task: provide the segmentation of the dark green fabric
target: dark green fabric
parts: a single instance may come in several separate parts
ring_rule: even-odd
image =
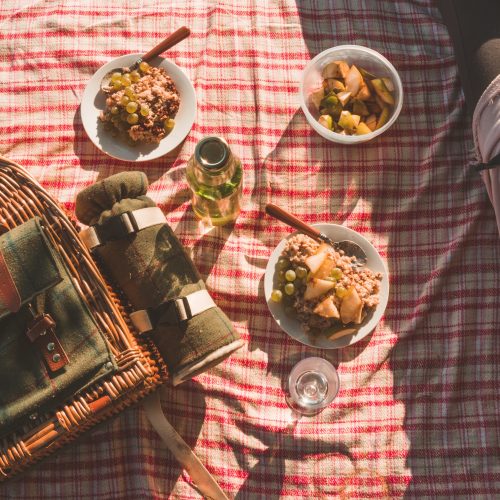
[[[61,277],[52,254],[46,251],[46,245],[44,239],[40,237],[40,232],[37,220],[33,219],[3,235],[0,239],[0,249],[21,298],[21,303],[24,304],[32,300],[34,296],[61,281]],[[11,313],[0,300],[0,319]],[[31,262],[30,255],[36,255],[36,271],[27,266],[25,262]]]
[[[185,296],[197,290],[205,289],[205,285],[190,258],[168,224],[160,224],[145,229],[121,240],[108,242],[97,250],[115,282],[125,293],[134,309],[144,309],[157,306],[169,299]],[[213,308],[198,315],[178,327],[159,321],[151,335],[173,375],[191,364],[202,361],[210,354],[240,338],[227,317],[219,308]],[[132,210],[155,205],[153,201],[145,196],[147,191],[147,178],[142,172],[131,172],[112,176],[82,191],[77,197],[76,212],[84,224],[102,223],[110,217]],[[95,207],[91,202],[95,199]]]
[[[8,249],[9,261],[15,265],[10,269],[15,283],[23,283],[23,288],[30,289],[35,297],[32,304],[43,304],[43,312],[48,313],[56,322],[55,332],[70,360],[68,365],[55,373],[49,375],[44,361],[26,335],[27,326],[32,318],[25,305],[19,312],[6,315],[0,320],[0,437],[19,425],[31,414],[54,409],[73,394],[116,370],[116,366],[103,336],[88,309],[81,299],[60,257],[44,234],[38,219],[32,219],[0,237],[0,247]],[[52,279],[54,271],[57,278],[54,285],[47,289],[47,278]],[[31,276],[32,287],[27,286]]]

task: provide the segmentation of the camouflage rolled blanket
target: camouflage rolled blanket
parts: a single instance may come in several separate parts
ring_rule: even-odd
[[[212,301],[201,278],[192,261],[153,201],[146,196],[148,185],[147,176],[141,172],[126,172],[117,174],[98,182],[79,193],[76,202],[76,215],[82,223],[91,227],[81,233],[84,240],[101,259],[111,277],[124,293],[135,311],[131,316],[139,332],[147,332],[159,348],[172,376],[172,383],[176,385],[217,364],[243,345],[228,318]]]

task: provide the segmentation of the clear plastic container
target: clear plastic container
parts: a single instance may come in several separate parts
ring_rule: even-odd
[[[388,130],[398,117],[402,107],[403,99],[403,90],[400,77],[393,65],[381,54],[369,48],[355,45],[342,45],[325,50],[312,59],[304,69],[300,83],[300,105],[309,123],[315,131],[323,137],[333,142],[344,144],[355,144],[369,141]],[[390,77],[395,87],[394,94],[395,104],[389,121],[379,129],[364,135],[343,135],[329,130],[318,122],[319,114],[310,103],[310,94],[322,86],[323,79],[321,75],[323,68],[331,62],[338,60],[344,60],[350,65],[360,66],[379,77]]]

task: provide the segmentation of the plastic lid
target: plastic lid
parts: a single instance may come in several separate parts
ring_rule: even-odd
[[[229,147],[224,139],[214,136],[204,137],[201,141],[199,141],[195,149],[195,158],[197,162],[205,168],[211,170],[217,170],[223,167],[229,159],[230,153]]]

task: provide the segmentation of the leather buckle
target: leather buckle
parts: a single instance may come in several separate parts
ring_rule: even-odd
[[[135,233],[139,230],[134,216],[132,212],[125,212],[119,215],[114,216],[105,221],[102,225],[96,225],[94,228],[102,245],[108,241],[118,240]]]
[[[55,332],[55,328],[56,324],[52,317],[48,314],[43,313],[35,316],[31,307],[29,308],[33,315],[33,320],[29,323],[26,335],[41,355],[43,358],[49,371],[54,372],[58,371],[69,363],[69,359],[62,346]]]

